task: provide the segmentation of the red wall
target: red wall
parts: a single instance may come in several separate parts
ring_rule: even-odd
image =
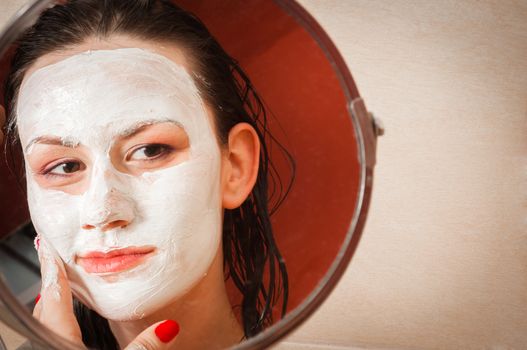
[[[25,178],[19,175],[24,173],[20,169],[21,162],[19,161],[9,167],[7,163],[5,155],[10,159],[15,158],[19,160],[21,159],[20,155],[12,154],[9,150],[10,148],[5,149],[5,142],[1,144],[0,171],[0,238],[13,231],[20,225],[24,224],[29,218],[26,202],[24,189],[25,185]],[[8,72],[9,67],[10,55],[7,55],[0,59],[0,104],[3,105],[4,83],[5,78]]]
[[[239,0],[215,1],[177,0],[178,5],[198,15],[229,53],[238,60],[277,120],[271,120],[271,130],[294,156],[297,166],[296,178],[293,189],[285,203],[272,219],[279,246],[285,258],[290,278],[290,293],[289,310],[298,305],[312,290],[324,275],[336,256],[350,223],[359,189],[359,167],[355,137],[352,125],[347,112],[346,101],[335,72],[322,51],[306,31],[270,0],[243,1]],[[287,174],[287,169],[282,161],[280,168],[282,173]]]

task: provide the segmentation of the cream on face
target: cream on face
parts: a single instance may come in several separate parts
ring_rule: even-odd
[[[165,57],[142,49],[125,48],[85,52],[37,70],[23,81],[17,104],[17,124],[26,160],[28,200],[31,217],[37,231],[56,251],[64,262],[72,288],[77,297],[104,317],[114,320],[137,319],[150,314],[186,293],[206,274],[219,247],[221,238],[220,151],[203,102],[192,79],[184,67]],[[135,174],[122,169],[112,154],[117,141],[142,127],[158,124],[183,129],[190,142],[188,158],[174,165]],[[43,137],[53,137],[72,149],[83,148],[86,166],[86,186],[79,192],[57,188],[46,188],[36,181],[36,174],[31,171],[27,159]],[[79,258],[93,252],[92,257],[117,255],[128,250],[149,254],[132,268],[117,272],[106,266],[103,273],[78,265]]]

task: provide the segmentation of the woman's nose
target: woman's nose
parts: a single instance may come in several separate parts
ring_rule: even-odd
[[[123,228],[129,225],[133,220],[135,216],[135,209],[134,202],[115,187],[117,181],[111,173],[107,171],[98,174],[94,171],[90,188],[86,194],[82,208],[81,219],[81,228],[85,230],[91,230],[98,229],[103,232],[118,228]]]
[[[81,227],[86,230],[99,229],[104,232],[113,229],[126,227],[133,221],[135,214],[134,216],[133,204],[131,200],[125,197],[115,189],[111,189],[102,195],[102,198],[98,199],[97,196],[91,197],[90,203],[86,206],[85,211],[84,219]]]
[[[117,220],[106,223],[100,229],[102,232],[117,228],[122,228],[126,227],[129,223],[129,221],[125,220]],[[96,228],[98,227],[90,224],[85,224],[81,227],[86,230],[91,230]]]

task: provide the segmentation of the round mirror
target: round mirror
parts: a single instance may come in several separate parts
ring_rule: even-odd
[[[150,343],[177,348],[263,348],[280,339],[309,316],[331,292],[353,255],[365,223],[373,177],[376,137],[383,132],[365,106],[339,53],[314,19],[296,1],[190,1],[119,0],[42,1],[29,4],[17,14],[0,38],[0,71],[2,104],[6,106],[5,161],[1,161],[0,280],[1,320],[24,336],[36,348],[74,349],[79,347],[114,349]]]

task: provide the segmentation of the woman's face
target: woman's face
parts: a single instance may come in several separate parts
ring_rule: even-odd
[[[163,54],[167,49],[152,50],[144,44],[121,49],[106,43],[91,46],[92,51],[86,51],[86,47],[47,56],[37,62],[25,76],[17,102],[17,124],[26,162],[28,201],[32,220],[41,238],[63,259],[73,291],[83,302],[103,316],[115,320],[137,319],[146,316],[186,293],[205,276],[221,244],[220,151],[211,121],[212,117],[200,96],[182,56],[178,54]]]

